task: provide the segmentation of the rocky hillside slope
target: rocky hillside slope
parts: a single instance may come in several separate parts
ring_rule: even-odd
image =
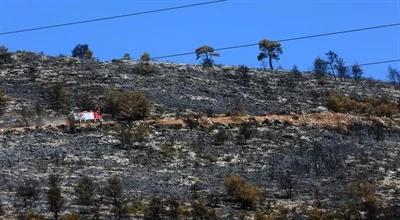
[[[162,63],[153,64],[151,73],[144,74],[137,62],[116,60],[112,62],[86,62],[66,57],[54,57],[25,53],[15,53],[12,62],[0,66],[0,89],[4,91],[8,99],[0,119],[0,201],[5,219],[16,218],[18,213],[27,212],[16,193],[17,186],[27,179],[34,179],[40,182],[40,195],[30,209],[51,218],[46,201],[47,179],[50,174],[59,173],[65,202],[61,214],[82,212],[81,206],[77,204],[74,189],[81,176],[90,176],[99,185],[104,185],[108,177],[117,176],[122,179],[125,191],[123,199],[128,209],[123,218],[142,219],[153,207],[150,199],[157,197],[162,200],[172,198],[178,200],[180,205],[179,219],[190,219],[198,214],[191,203],[194,197],[202,197],[205,201],[207,210],[213,210],[220,219],[253,218],[255,214],[266,219],[284,215],[290,219],[308,219],[317,211],[321,214],[349,206],[348,202],[353,200],[362,213],[372,213],[363,202],[364,194],[355,196],[349,192],[352,186],[361,182],[370,184],[368,196],[374,196],[374,205],[389,213],[377,215],[395,219],[400,207],[400,118],[395,114],[389,118],[370,115],[357,115],[329,112],[327,106],[327,96],[333,92],[354,97],[357,101],[372,97],[396,103],[400,100],[400,90],[393,85],[369,80],[354,82],[350,80],[340,81],[327,78],[319,81],[312,73],[300,74],[282,72],[270,73],[262,70],[250,69],[249,74],[239,74],[236,67],[215,67],[207,70],[199,66]],[[52,96],[55,87],[62,87],[68,92],[68,110],[78,109],[82,106],[81,101],[89,99],[98,105],[107,89],[130,91],[143,91],[153,104],[151,115],[147,120],[134,122],[131,127],[138,129],[145,126],[145,131],[126,147],[122,145],[117,121],[107,120],[102,124],[83,124],[73,131],[63,122],[67,112],[55,111]],[[224,182],[228,176],[239,176],[260,189],[256,204],[244,209],[225,191]],[[108,205],[100,205],[97,210],[101,219],[109,219],[113,210]],[[40,108],[41,114],[27,113]],[[90,212],[82,215],[87,217],[96,215]]]

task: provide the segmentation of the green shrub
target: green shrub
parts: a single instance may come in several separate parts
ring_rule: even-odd
[[[110,114],[118,120],[131,122],[132,121],[139,120],[143,119],[149,115],[151,107],[150,101],[148,100],[143,92],[125,92],[111,91],[107,91],[105,97],[103,101],[103,111]]]

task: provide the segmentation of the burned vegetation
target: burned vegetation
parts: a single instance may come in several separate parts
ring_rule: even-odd
[[[198,50],[203,65],[182,65],[152,62],[149,54],[145,54],[136,62],[126,55],[123,59],[99,63],[85,45],[81,45],[76,51],[76,58],[56,57],[21,52],[11,53],[3,49],[1,58],[0,105],[0,218],[9,219],[277,219],[398,219],[400,215],[400,165],[398,158],[400,152],[399,90],[396,84],[361,79],[358,70],[354,69],[357,79],[351,79],[335,72],[336,78],[328,73],[330,64],[321,59],[315,62],[316,71],[302,74],[295,68],[291,71],[271,72],[264,69],[257,70],[246,67],[219,67],[214,65],[215,51],[207,46]],[[74,113],[102,114],[95,120],[75,120]],[[261,52],[267,53],[269,44],[262,42]],[[272,62],[279,57],[262,56]]]

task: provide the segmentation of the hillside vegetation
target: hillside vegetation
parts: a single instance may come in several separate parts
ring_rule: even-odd
[[[0,67],[0,213],[0,218],[11,219],[247,219],[399,219],[400,211],[400,95],[398,85],[371,80],[323,77],[314,72],[304,73],[293,71],[254,69],[244,67],[217,66],[209,61],[210,48],[203,48],[199,56],[207,61],[208,66],[151,62],[148,55],[138,62],[126,59],[101,62],[85,58],[93,55],[86,52],[82,58],[54,57],[24,52],[10,53]],[[105,115],[104,122],[79,124],[68,117],[71,112],[100,109]]]

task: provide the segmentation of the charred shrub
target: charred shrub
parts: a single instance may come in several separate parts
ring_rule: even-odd
[[[252,124],[246,123],[244,124],[242,124],[239,130],[239,135],[238,133],[237,140],[238,144],[246,144],[248,140],[254,136],[255,134],[255,132],[251,125]]]
[[[58,112],[68,112],[68,111],[70,107],[70,94],[64,84],[57,84],[50,89],[49,94],[49,101],[52,108],[54,110]]]
[[[29,207],[29,208],[33,206],[34,202],[35,203],[39,196],[39,182],[33,179],[28,179],[26,180],[25,180],[18,185],[16,189],[16,196],[20,198],[22,200],[23,206],[24,208]]]
[[[97,109],[98,105],[94,99],[87,96],[84,97],[80,98],[77,103],[80,110],[84,111],[88,111]]]
[[[221,145],[225,144],[225,142],[229,140],[229,136],[225,130],[223,129],[219,129],[215,135],[214,138],[214,144],[217,145]]]
[[[129,149],[133,146],[134,142],[138,142],[141,143],[145,141],[148,136],[150,132],[150,128],[149,127],[145,125],[141,125],[135,128],[133,128],[127,125],[122,125],[117,128],[117,136],[120,142],[120,148],[123,149]]]
[[[82,176],[78,181],[74,188],[74,193],[76,197],[76,203],[79,205],[84,207],[84,210],[81,210],[85,213],[88,213],[90,209],[95,203],[95,199],[97,186],[93,180],[93,179],[86,176]]]
[[[248,67],[244,65],[240,65],[236,70],[236,75],[237,73],[242,81],[243,85],[248,85],[248,84],[250,81],[251,77],[249,73],[249,69]]]

